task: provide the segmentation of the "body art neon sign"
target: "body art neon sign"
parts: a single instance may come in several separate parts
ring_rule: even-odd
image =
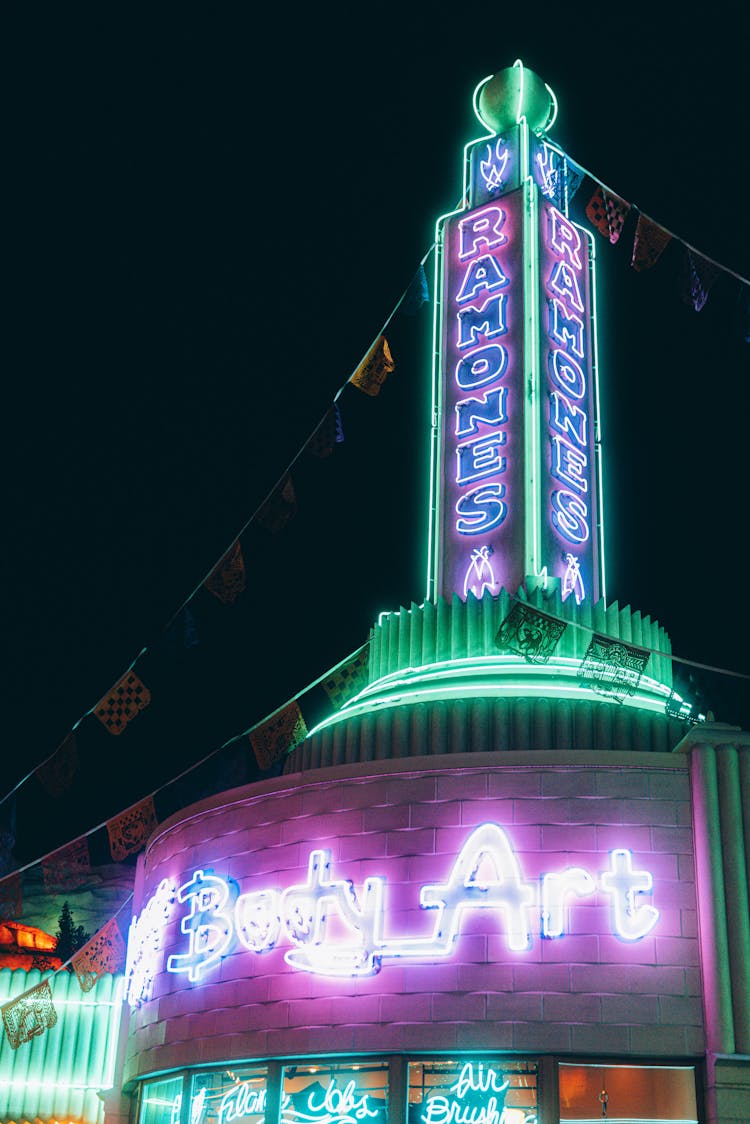
[[[351,881],[333,876],[330,850],[314,849],[309,856],[305,880],[282,889],[258,888],[242,894],[236,882],[199,869],[178,889],[177,900],[189,907],[179,927],[187,939],[187,949],[168,956],[167,969],[197,983],[239,944],[252,953],[266,954],[283,942],[291,945],[284,958],[291,967],[321,975],[345,977],[375,975],[386,962],[408,959],[433,960],[450,957],[456,948],[464,913],[477,909],[493,911],[501,920],[508,949],[520,953],[531,948],[534,932],[546,940],[565,936],[568,914],[575,901],[597,895],[607,904],[612,932],[624,941],[635,941],[654,930],[660,912],[643,898],[652,893],[653,881],[650,871],[634,869],[631,851],[619,848],[610,852],[606,868],[594,874],[576,866],[543,875],[539,882],[526,880],[507,833],[498,824],[487,822],[474,829],[462,847],[445,881],[423,884],[419,890],[419,908],[432,914],[432,932],[423,936],[387,935],[386,878],[368,876],[357,893]]]
[[[139,916],[132,920],[129,932],[125,976],[125,997],[131,1007],[139,1007],[151,998],[154,980],[160,964],[161,939],[164,926],[169,919],[177,891],[175,886],[164,879]]]

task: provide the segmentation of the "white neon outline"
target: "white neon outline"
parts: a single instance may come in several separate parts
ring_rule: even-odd
[[[494,148],[494,152],[491,144],[487,143],[487,160],[479,162],[479,170],[487,191],[498,191],[502,186],[510,156],[510,150],[504,139],[498,136]],[[500,145],[504,145],[502,155],[500,151]]]
[[[469,441],[459,443],[456,448],[456,459],[457,463],[455,481],[458,486],[464,486],[485,478],[505,473],[507,465],[505,457],[494,452],[505,445],[507,440],[507,435],[503,430],[492,434],[482,436]],[[461,475],[462,454],[468,450],[477,450],[481,459],[478,463],[476,456],[472,455],[473,470],[467,475]],[[496,458],[484,463],[484,455]]]
[[[546,939],[556,939],[562,937],[566,930],[567,898],[574,893],[578,898],[592,895],[596,890],[596,880],[582,867],[569,867],[559,872],[547,873],[542,876],[541,883],[541,936]]]
[[[165,969],[170,973],[186,973],[191,983],[198,982],[202,972],[217,965],[229,950],[234,936],[233,918],[223,910],[228,903],[233,910],[233,885],[225,879],[198,868],[189,881],[180,886],[177,897],[181,903],[190,898],[192,910],[182,918],[180,930],[189,937],[188,953],[170,955]],[[209,929],[216,932],[216,940],[210,944],[208,954],[196,963],[193,957],[206,952],[205,943]],[[191,925],[191,920],[197,916],[216,920]],[[219,892],[219,902],[214,902],[214,895]]]
[[[552,104],[552,118],[547,120],[542,131],[547,131],[552,128],[557,118],[558,112],[558,102],[553,90],[547,83],[544,83],[546,89],[550,96]]]
[[[546,285],[548,291],[562,300],[567,301],[574,310],[583,314],[584,307],[578,283],[576,271],[572,269],[570,264],[560,257],[554,264]],[[559,285],[557,278],[563,269],[573,282],[573,287],[563,287]]]
[[[579,316],[565,308],[561,301],[554,297],[548,301],[548,308],[551,314],[548,318],[547,335],[558,344],[562,350],[566,350],[568,341],[573,354],[580,360],[585,360],[584,340],[585,336],[585,326],[583,320]],[[569,331],[566,325],[572,321],[580,327],[580,332],[575,335]],[[577,339],[580,339],[580,351],[576,345]],[[564,321],[561,326],[560,319]]]
[[[588,386],[584,369],[573,356],[562,347],[549,348],[548,372],[549,380],[568,396],[572,397],[580,401],[586,397]],[[572,365],[571,369],[575,368],[575,373],[581,377],[577,381],[581,388],[580,392],[573,388],[572,384],[561,376],[559,368],[558,356],[568,365]]]
[[[467,352],[459,357],[454,373],[454,379],[455,383],[461,391],[471,391],[488,385],[504,377],[508,370],[509,356],[507,348],[501,343],[494,343],[490,344],[481,344],[472,351]],[[482,354],[489,351],[499,352],[501,361],[497,369],[491,370],[489,362]],[[468,365],[472,381],[467,383],[460,377],[459,372]],[[474,368],[477,361],[487,364],[485,372],[475,376]]]
[[[472,107],[475,115],[480,124],[487,130],[490,137],[494,137],[498,134],[490,130],[490,125],[481,116],[478,107],[478,96],[481,90],[494,76],[494,74],[490,74],[479,82],[475,88],[472,97]]]
[[[548,214],[547,229],[549,244],[559,260],[567,260],[578,273],[583,273],[583,264],[581,256],[581,250],[582,242],[579,228],[552,204],[547,204],[547,210]],[[558,242],[556,235],[558,229],[575,236],[575,244],[571,246],[569,239],[563,238]]]
[[[636,895],[653,892],[653,876],[648,870],[633,870],[632,864],[633,856],[629,849],[615,848],[610,853],[610,870],[600,873],[600,887],[603,892],[611,895],[611,912],[613,929],[618,937],[626,942],[640,940],[653,930],[660,917],[660,911],[651,904],[637,905]]]
[[[464,581],[464,598],[468,597],[468,592],[473,592],[477,599],[481,598],[486,589],[493,593],[499,585],[489,558],[492,553],[492,546],[484,545],[472,550]],[[485,569],[489,575],[489,581],[484,575]]]
[[[524,66],[521,60],[518,59],[514,61],[513,68],[520,68],[519,94],[516,118],[516,124],[520,124],[523,115],[524,83]]]
[[[453,436],[460,438],[479,434],[479,425],[499,426],[508,422],[507,405],[507,386],[501,385],[492,389],[488,388],[480,398],[471,396],[454,402],[455,423]]]
[[[505,502],[506,490],[504,483],[500,482],[493,482],[481,486],[460,496],[455,505],[456,514],[463,518],[463,522],[457,518],[455,522],[455,529],[462,535],[484,534],[502,524],[507,516],[508,510],[507,502]],[[498,514],[488,521],[483,521],[479,524],[467,522],[472,519],[482,517],[463,510],[467,501],[475,501],[479,496],[490,499],[493,495],[499,509]]]
[[[480,248],[485,248],[491,251],[507,244],[509,239],[502,229],[507,218],[507,212],[495,204],[487,204],[480,210],[470,212],[470,217],[457,223],[458,260],[462,262],[467,261],[476,257]],[[468,228],[471,223],[472,242],[470,250],[465,249],[465,227]],[[489,237],[483,232],[489,228],[495,237]],[[496,214],[495,222],[491,222],[489,215]],[[476,225],[480,219],[483,224],[482,229]]]
[[[167,878],[163,878],[137,918],[132,918],[128,936],[124,986],[124,997],[131,1008],[138,1008],[151,998],[155,978],[160,968],[161,939],[164,927],[168,922],[177,894],[177,886]]]
[[[554,408],[550,411],[549,423],[558,433],[573,439],[580,448],[588,448],[588,415],[586,411],[573,403],[561,392],[553,389],[548,396]],[[580,417],[580,434],[576,430],[575,417]],[[562,402],[565,415],[562,420],[558,404]]]
[[[485,289],[490,293],[509,284],[510,280],[501,267],[496,257],[490,253],[474,258],[467,262],[467,267],[458,292],[454,298],[455,302],[460,305],[474,299],[478,293]],[[469,292],[464,295],[464,291],[469,283],[471,271],[478,267],[483,268],[483,262],[491,263],[493,269],[497,271],[495,276],[499,279],[492,281],[479,278],[473,284]],[[489,276],[489,267],[486,271]]]
[[[587,469],[589,464],[588,458],[585,451],[572,445],[557,434],[552,434],[550,440],[555,454],[552,461],[550,470],[552,475],[563,483],[576,490],[580,495],[588,493],[588,482],[587,475],[575,475],[566,471],[561,454],[561,449],[566,451],[566,463],[580,469]]]

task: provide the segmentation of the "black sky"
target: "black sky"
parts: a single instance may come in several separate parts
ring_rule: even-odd
[[[248,12],[250,8],[154,11],[38,9],[7,29],[5,49],[11,81],[5,155],[7,275],[5,394],[4,764],[11,784],[44,760],[188,599],[290,464],[387,319],[432,241],[435,220],[460,198],[462,145],[481,133],[470,105],[475,83],[520,58],[555,89],[561,112],[551,135],[582,166],[678,236],[741,277],[749,278],[745,71],[748,24],[739,7],[714,5],[697,26],[681,6],[645,16],[602,8],[572,17],[564,6],[519,15],[493,4],[444,14],[434,5]],[[750,357],[740,302],[746,288],[724,271],[700,314],[680,299],[681,242],[675,241],[650,274],[631,270],[632,224],[616,246],[597,242],[608,596],[656,617],[670,633],[675,653],[697,663],[748,674],[747,511],[746,459]],[[188,746],[163,739],[157,761],[123,739],[100,762],[102,784],[112,787],[126,777],[144,793],[285,701],[362,643],[378,611],[424,599],[430,308],[387,331],[397,367],[377,399],[349,394],[342,404],[345,440],[328,463],[298,462],[298,517],[287,533],[247,558],[249,626],[213,665],[224,686],[190,698],[202,737]],[[750,727],[748,681],[692,669],[717,719]]]

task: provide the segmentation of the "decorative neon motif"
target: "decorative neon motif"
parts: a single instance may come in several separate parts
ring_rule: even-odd
[[[480,162],[480,171],[487,190],[496,191],[502,189],[509,158],[509,150],[503,138],[498,138],[493,148],[491,144],[487,144],[487,155],[486,160]]]
[[[563,577],[561,594],[563,602],[573,593],[577,605],[581,603],[585,596],[582,573],[581,575],[579,560],[572,553],[566,553],[563,559],[567,562],[567,567]]]
[[[549,198],[554,198],[558,188],[562,170],[559,164],[559,154],[547,142],[541,140],[541,151],[537,151],[536,158],[537,182],[543,195]]]
[[[159,969],[162,931],[168,921],[177,891],[174,885],[164,878],[139,917],[132,919],[129,932],[125,974],[125,997],[131,1008],[137,1008],[151,998],[154,980]]]
[[[480,599],[486,589],[493,593],[497,588],[497,581],[490,560],[490,556],[493,552],[492,546],[484,545],[472,551],[464,582],[464,598],[470,592]]]
[[[189,937],[189,952],[168,957],[167,972],[186,973],[193,983],[230,951],[237,940],[254,953],[269,952],[282,932],[294,947],[285,953],[285,961],[295,968],[327,976],[369,976],[380,971],[383,961],[408,958],[427,960],[451,956],[459,936],[462,918],[469,909],[493,910],[501,917],[508,949],[518,953],[531,947],[533,906],[538,905],[539,932],[547,939],[564,936],[563,909],[569,895],[588,896],[597,890],[609,898],[612,931],[626,941],[638,940],[652,930],[660,917],[657,908],[640,903],[640,896],[652,892],[653,879],[649,871],[633,869],[631,852],[620,848],[610,852],[610,868],[601,873],[598,880],[580,867],[544,875],[539,898],[535,884],[524,879],[517,856],[504,830],[495,823],[483,823],[469,835],[445,881],[422,885],[419,895],[420,909],[434,912],[432,933],[421,937],[385,937],[385,878],[366,878],[358,895],[350,881],[331,877],[331,852],[319,848],[310,852],[306,881],[281,891],[265,890],[237,895],[237,887],[218,876],[198,870],[179,890],[178,901],[190,903],[190,911],[182,920],[181,931]],[[263,895],[263,914],[274,914],[274,923],[268,927],[268,944],[262,945],[259,928],[252,941],[247,940],[247,920]]]
[[[523,1109],[506,1107],[504,1103],[510,1081],[489,1066],[486,1070],[482,1062],[475,1065],[468,1061],[463,1067],[458,1078],[448,1090],[449,1095],[433,1094],[424,1099],[420,1107],[419,1119],[425,1124],[535,1124],[536,1113],[527,1114]]]
[[[358,1095],[354,1079],[350,1079],[342,1089],[338,1087],[336,1080],[332,1078],[325,1089],[313,1088],[307,1096],[305,1110],[301,1111],[292,1106],[290,1097],[282,1108],[281,1119],[284,1124],[351,1124],[357,1121],[373,1119],[383,1116],[383,1107],[370,1107],[368,1093]]]

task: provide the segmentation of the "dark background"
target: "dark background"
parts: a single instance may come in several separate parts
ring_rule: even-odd
[[[137,671],[160,696],[159,728],[143,716],[117,739],[105,733],[83,763],[88,788],[57,803],[26,801],[16,825],[21,861],[92,828],[260,720],[365,642],[379,611],[423,601],[425,589],[431,306],[386,328],[397,368],[375,399],[348,388],[340,401],[345,440],[325,462],[298,453],[391,314],[433,240],[435,220],[460,199],[462,145],[481,134],[470,103],[477,82],[520,58],[554,88],[561,109],[551,135],[578,163],[677,236],[648,274],[630,269],[634,215],[616,246],[597,238],[608,598],[658,618],[680,658],[725,672],[675,666],[717,720],[750,728],[750,688],[748,650],[747,533],[748,287],[724,271],[699,314],[681,300],[682,241],[749,279],[746,53],[748,23],[739,6],[714,5],[698,19],[679,7],[646,14],[604,7],[571,16],[568,5],[510,15],[505,5],[280,8],[276,15],[229,8],[39,10],[6,19],[5,244],[7,350],[4,371],[3,791],[34,771],[146,647]],[[291,463],[298,513],[283,533],[243,539],[248,585],[235,614],[199,588]],[[164,629],[187,601],[195,611],[199,643],[192,656]]]

